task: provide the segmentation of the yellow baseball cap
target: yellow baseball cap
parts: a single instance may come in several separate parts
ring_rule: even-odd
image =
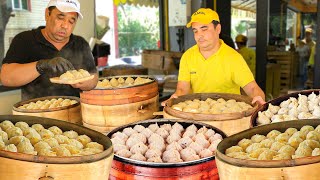
[[[311,32],[313,32],[312,28],[306,28],[305,32],[313,33]]]
[[[191,20],[190,21],[186,26],[187,28],[191,27],[192,23],[194,22],[198,22],[204,24],[208,24],[214,21],[220,22],[219,18],[218,13],[209,8],[200,8],[191,16]]]
[[[247,42],[247,37],[241,34],[240,34],[236,36],[235,41],[239,43]]]

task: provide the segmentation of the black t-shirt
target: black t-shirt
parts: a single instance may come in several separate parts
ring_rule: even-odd
[[[28,31],[23,32],[15,36],[5,57],[2,63],[18,63],[23,64],[32,62],[37,61],[43,59],[50,59],[56,57],[62,57],[70,61],[77,70],[81,68],[93,73],[97,72],[94,61],[92,53],[88,44],[81,36],[71,35],[69,41],[60,51],[45,39],[41,32],[42,27],[39,28]],[[51,83],[49,79],[55,75],[45,73],[34,80],[28,84],[21,87],[22,91],[22,100],[30,99],[47,96],[79,96],[80,89],[73,88],[69,85],[64,85]]]

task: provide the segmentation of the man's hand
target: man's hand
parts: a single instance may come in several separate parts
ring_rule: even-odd
[[[261,96],[255,96],[252,101],[252,104],[257,103],[259,104],[257,105],[262,105],[266,103]]]
[[[168,100],[170,100],[172,98],[178,98],[178,96],[174,94],[172,94],[170,98],[162,102],[161,101],[161,106],[166,106]]]
[[[58,76],[67,71],[75,69],[71,62],[61,57],[54,57],[56,58],[49,59],[39,60],[36,65],[36,68],[39,73],[39,74],[43,74],[48,73],[54,75],[54,76]]]

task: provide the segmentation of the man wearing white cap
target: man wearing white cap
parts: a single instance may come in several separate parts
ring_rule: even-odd
[[[183,55],[180,62],[178,81],[176,92],[170,97],[173,98],[190,93],[223,93],[240,94],[240,87],[244,90],[247,95],[253,98],[253,103],[256,102],[260,104],[264,104],[265,94],[257,84],[250,70],[242,56],[236,51],[224,43],[223,40],[219,39],[219,35],[221,31],[221,27],[218,14],[214,11],[208,8],[199,8],[191,17],[191,21],[187,24],[187,28],[191,27],[194,34],[196,45],[188,49]],[[164,101],[161,105],[165,105]]]
[[[1,70],[1,81],[4,86],[21,87],[23,100],[28,99],[52,95],[53,96],[65,95],[72,96],[79,96],[80,90],[91,90],[96,86],[98,79],[97,71],[95,66],[93,57],[89,45],[82,37],[74,35],[72,33],[78,20],[83,18],[80,9],[80,3],[76,0],[50,0],[49,4],[45,11],[46,26],[23,32],[15,36],[5,57],[3,63]],[[81,68],[86,70],[95,75],[94,79],[72,85],[52,84],[49,79],[60,75],[68,70]]]

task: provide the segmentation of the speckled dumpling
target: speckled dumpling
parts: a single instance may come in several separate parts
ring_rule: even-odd
[[[36,155],[37,153],[38,152],[34,151],[34,148],[30,142],[26,141],[24,141],[20,142],[17,146],[17,148],[18,152],[28,154]]]
[[[38,152],[43,149],[51,149],[51,147],[47,142],[43,141],[40,141],[34,145],[34,149]]]
[[[60,144],[68,144],[69,140],[69,138],[63,135],[55,135],[54,137],[58,142]]]
[[[18,127],[23,131],[29,128],[29,125],[25,122],[20,121],[16,123],[15,126]]]
[[[30,143],[30,140],[24,136],[15,136],[11,138],[10,138],[8,142],[10,144],[18,145],[20,142],[25,141],[29,141]]]
[[[55,137],[54,136],[54,134],[50,131],[47,129],[42,129],[39,134],[40,134],[40,135],[42,139],[47,139]]]
[[[72,130],[68,131],[63,132],[63,135],[67,136],[69,139],[76,139],[78,137],[78,133]]]
[[[56,152],[57,156],[71,156],[71,155],[70,151],[66,148],[62,146],[57,146],[50,149],[55,152]]]
[[[96,142],[91,142],[87,143],[85,147],[88,148],[98,149],[103,151],[104,149],[103,145],[100,144]]]
[[[7,120],[6,120],[2,122],[1,121],[0,126],[3,131],[8,131],[6,130],[10,128],[15,126],[14,125],[11,121]]]
[[[23,133],[21,129],[17,127],[12,127],[8,129],[7,128],[7,132],[6,130],[9,140],[11,137],[18,136],[23,136]]]
[[[54,135],[59,135],[63,134],[62,130],[58,127],[57,126],[53,126],[47,129],[52,132]]]
[[[90,137],[86,135],[79,135],[77,138],[77,140],[83,144],[84,146],[88,143],[92,141]]]
[[[45,138],[41,140],[49,144],[51,148],[54,147],[59,146],[59,144],[57,140],[55,138],[51,137],[52,138]]]

